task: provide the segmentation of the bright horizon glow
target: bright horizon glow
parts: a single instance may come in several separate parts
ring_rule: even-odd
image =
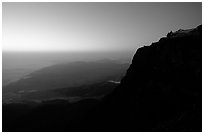
[[[85,52],[94,51],[134,51],[139,47],[145,45],[149,45],[153,42],[166,35],[170,31],[174,31],[181,28],[186,29],[196,27],[202,23],[202,3],[125,3],[58,3],[21,3],[3,2],[2,7],[2,27],[3,51],[16,51],[20,52],[35,51],[60,51],[58,52],[69,51]]]

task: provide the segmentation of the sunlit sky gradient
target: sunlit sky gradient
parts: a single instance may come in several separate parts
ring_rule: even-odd
[[[174,31],[182,28],[184,29],[196,27],[202,23],[202,3],[4,3],[2,4],[3,12],[2,17],[3,33],[3,51],[130,51],[135,50],[139,47],[145,45],[149,45],[153,42],[166,35],[170,30]]]

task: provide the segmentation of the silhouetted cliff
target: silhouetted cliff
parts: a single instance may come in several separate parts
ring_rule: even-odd
[[[111,96],[113,98],[112,101],[118,111],[123,111],[120,115],[125,115],[123,123],[128,123],[129,130],[150,131],[201,131],[202,119],[202,26],[198,26],[197,28],[189,30],[180,30],[167,37],[163,38],[149,46],[145,46],[138,49],[134,57],[125,77],[122,80],[120,85]],[[128,132],[128,129],[124,130]]]

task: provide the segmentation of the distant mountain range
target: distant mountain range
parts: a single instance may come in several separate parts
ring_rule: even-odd
[[[32,72],[34,71],[31,69],[19,68],[15,68],[17,69],[2,69],[2,83],[3,87],[11,83],[19,80],[23,77],[27,75]]]
[[[27,75],[22,78],[3,87],[3,102],[15,102],[23,99],[34,98],[43,99],[48,98],[55,97],[53,98],[60,97],[64,97],[63,93],[59,95],[54,90],[61,91],[63,87],[68,90],[72,90],[69,88],[80,87],[97,83],[106,82],[110,80],[114,80],[118,81],[124,76],[127,69],[129,65],[128,63],[120,63],[113,60],[109,60],[101,60],[93,62],[75,62],[63,64],[59,64],[43,68]]]
[[[68,101],[60,99],[45,101],[37,105],[13,103],[3,105],[3,131],[38,131],[54,132],[59,131],[63,132],[68,131],[105,132],[109,131],[112,132],[166,132],[202,132],[202,26],[197,27],[187,32],[179,32],[171,33],[166,37],[161,38],[158,42],[152,43],[152,45],[139,48],[133,58],[132,62],[125,75],[113,91],[100,100],[91,98],[87,99],[84,99],[72,104]],[[44,75],[43,76],[38,73],[35,74],[33,78],[42,77],[50,77],[47,73],[43,71]],[[90,74],[91,70],[94,72],[99,72],[102,68],[97,66],[95,71],[92,67],[87,73]],[[86,65],[82,70],[87,70],[91,66]],[[55,69],[59,68],[63,71],[63,67],[56,66]],[[76,73],[84,78],[84,74],[80,75],[81,72]],[[92,66],[101,65],[100,63],[97,63]],[[49,72],[54,72],[48,68]],[[89,81],[92,78],[87,77]],[[72,67],[76,67],[75,63]],[[82,63],[77,63],[78,65]]]

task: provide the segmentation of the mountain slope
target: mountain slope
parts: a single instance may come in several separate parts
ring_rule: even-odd
[[[169,36],[165,38],[161,38],[158,42],[154,43],[150,46],[146,46],[138,49],[128,70],[120,85],[111,96],[111,102],[117,107],[113,110],[119,111],[122,107],[122,112],[125,117],[125,122],[129,122],[128,127],[131,129],[135,128],[136,130],[143,131],[201,131],[202,119],[202,27],[198,25],[198,27],[186,33],[182,32],[183,33],[176,32],[176,36]]]
[[[6,101],[12,99],[12,100],[17,99],[21,99],[22,95],[22,94],[26,94],[30,93],[34,94],[35,92],[39,92],[39,93],[44,90],[49,91],[47,90],[51,90],[63,88],[69,89],[71,87],[76,87],[93,84],[95,83],[106,82],[110,80],[117,80],[124,76],[125,72],[129,65],[128,63],[118,63],[117,61],[109,60],[100,60],[102,61],[88,62],[76,62],[64,64],[59,64],[47,67],[44,68],[34,72],[19,80],[15,82],[11,83],[6,86],[3,87],[3,100]]]

